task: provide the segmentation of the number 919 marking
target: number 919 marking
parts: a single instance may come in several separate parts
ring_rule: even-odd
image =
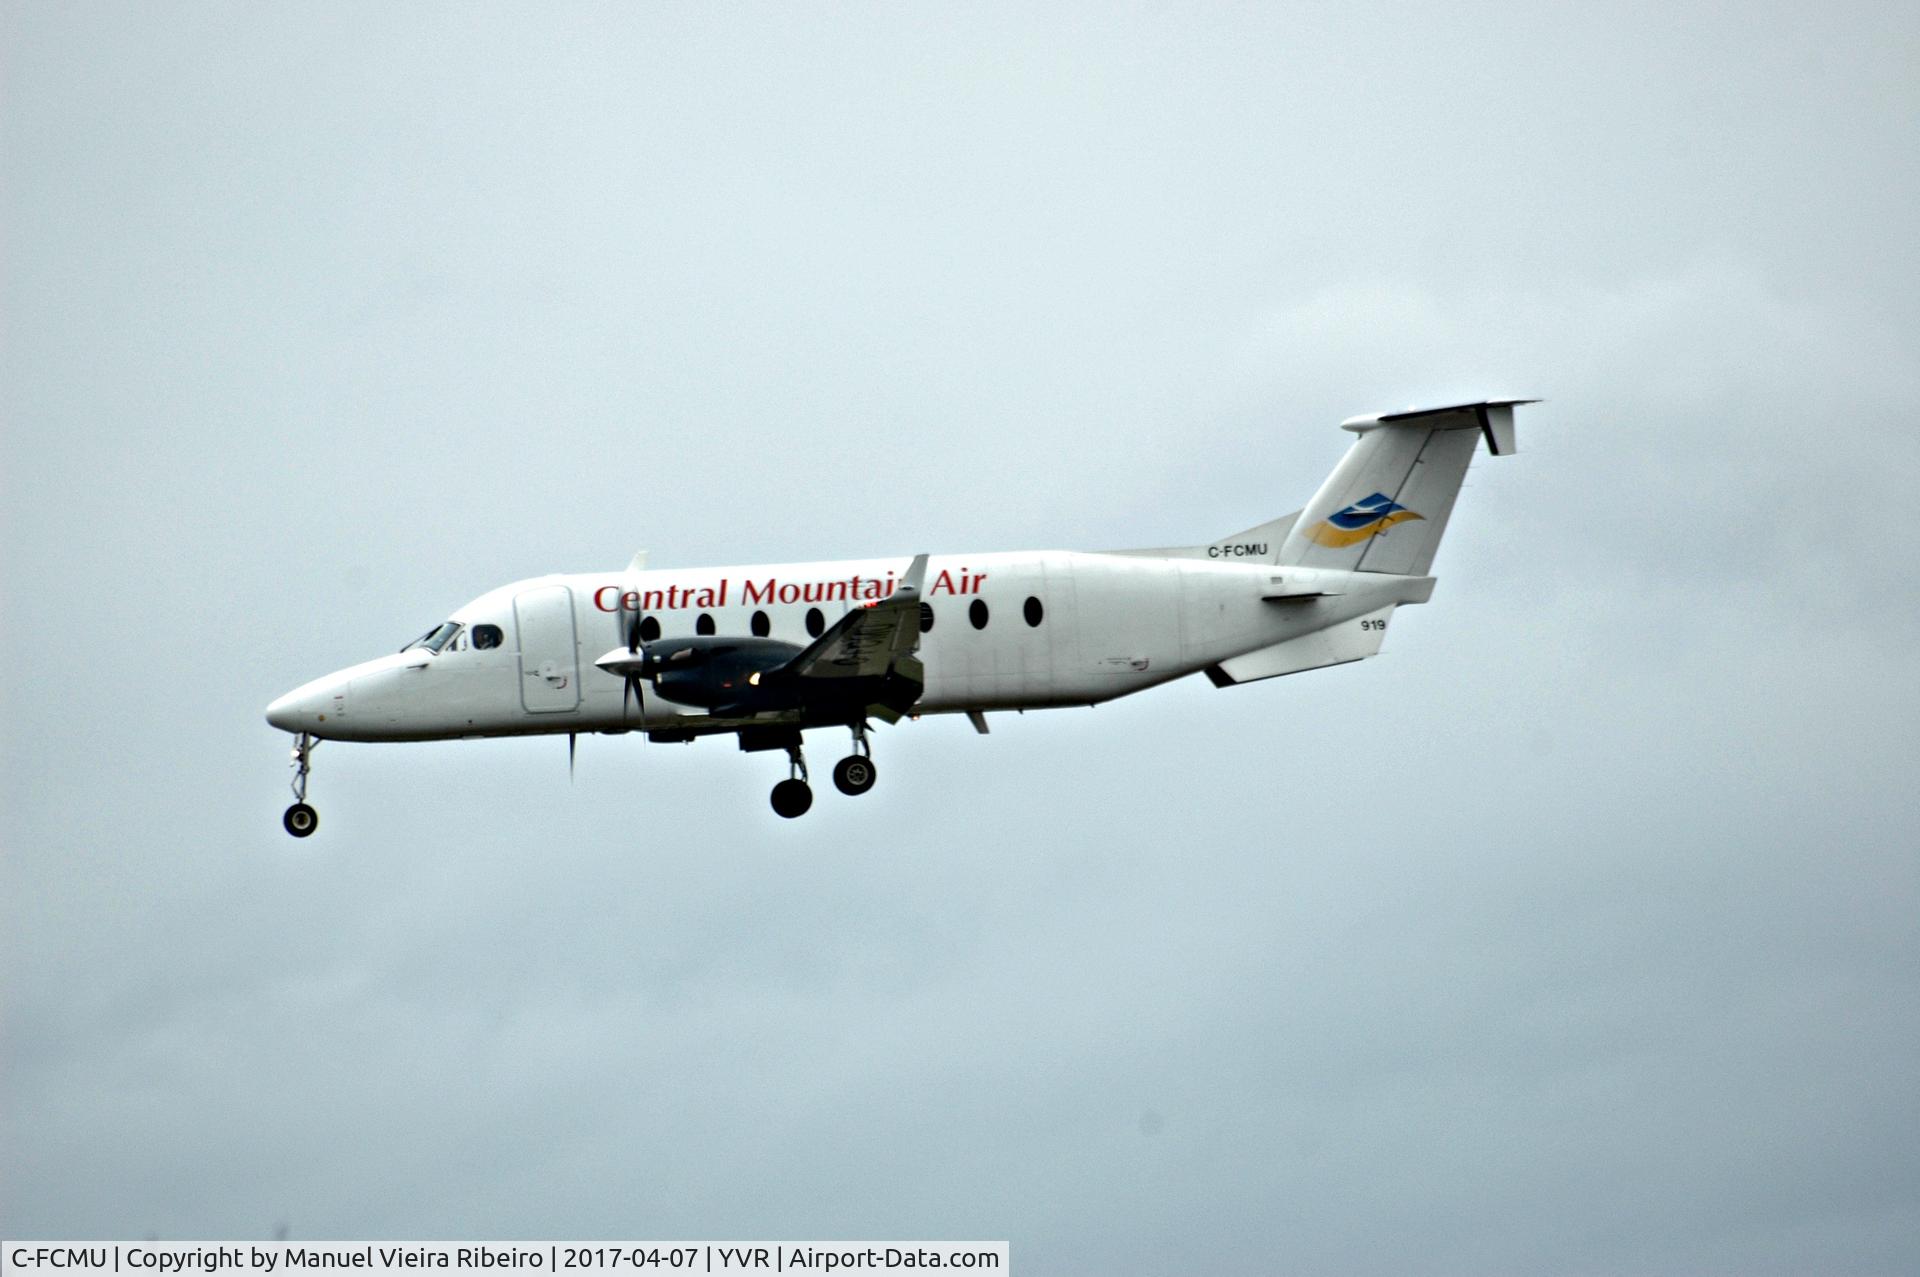
[[[1384,631],[1387,627],[1387,621],[1383,619],[1366,619],[1359,622],[1363,631]]]

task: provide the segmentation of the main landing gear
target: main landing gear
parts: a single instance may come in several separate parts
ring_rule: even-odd
[[[799,743],[788,746],[790,762],[790,777],[773,787],[770,801],[775,812],[783,818],[796,818],[810,809],[814,797],[808,784],[808,771]]]
[[[308,781],[311,769],[310,754],[319,741],[305,732],[297,736],[292,756],[295,773],[291,788],[297,802],[287,808],[283,816],[283,826],[289,834],[297,838],[306,838],[316,831],[318,822],[317,811],[305,802]]]
[[[866,725],[862,723],[853,728],[854,753],[838,762],[833,772],[835,785],[842,793],[852,796],[863,794],[872,788],[877,777],[868,741]]]
[[[787,746],[790,762],[790,777],[774,786],[770,800],[774,811],[783,818],[796,818],[810,809],[814,798],[808,782],[809,774],[799,743]],[[855,796],[868,792],[875,783],[876,773],[867,736],[866,723],[853,726],[854,753],[837,762],[833,774],[835,786],[844,794]]]

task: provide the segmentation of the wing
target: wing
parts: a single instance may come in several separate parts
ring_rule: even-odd
[[[882,678],[909,660],[919,638],[920,602],[928,555],[917,555],[891,595],[850,611],[783,667],[782,674],[806,680],[865,679]]]

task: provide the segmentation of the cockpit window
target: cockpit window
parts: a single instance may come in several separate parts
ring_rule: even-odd
[[[474,626],[471,632],[472,646],[477,650],[498,648],[503,640],[503,633],[500,627],[492,624],[480,624]]]
[[[414,648],[425,648],[436,655],[451,641],[462,627],[456,622],[449,621],[443,623],[406,646],[402,651],[410,650]]]

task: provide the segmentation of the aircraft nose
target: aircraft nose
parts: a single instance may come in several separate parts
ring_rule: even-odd
[[[275,728],[294,733],[322,733],[331,725],[328,721],[330,711],[335,718],[343,707],[347,685],[343,672],[311,681],[274,700],[266,709],[266,719]]]
[[[305,688],[300,688],[281,696],[269,704],[266,711],[266,719],[273,727],[290,732],[306,731],[315,714]]]

